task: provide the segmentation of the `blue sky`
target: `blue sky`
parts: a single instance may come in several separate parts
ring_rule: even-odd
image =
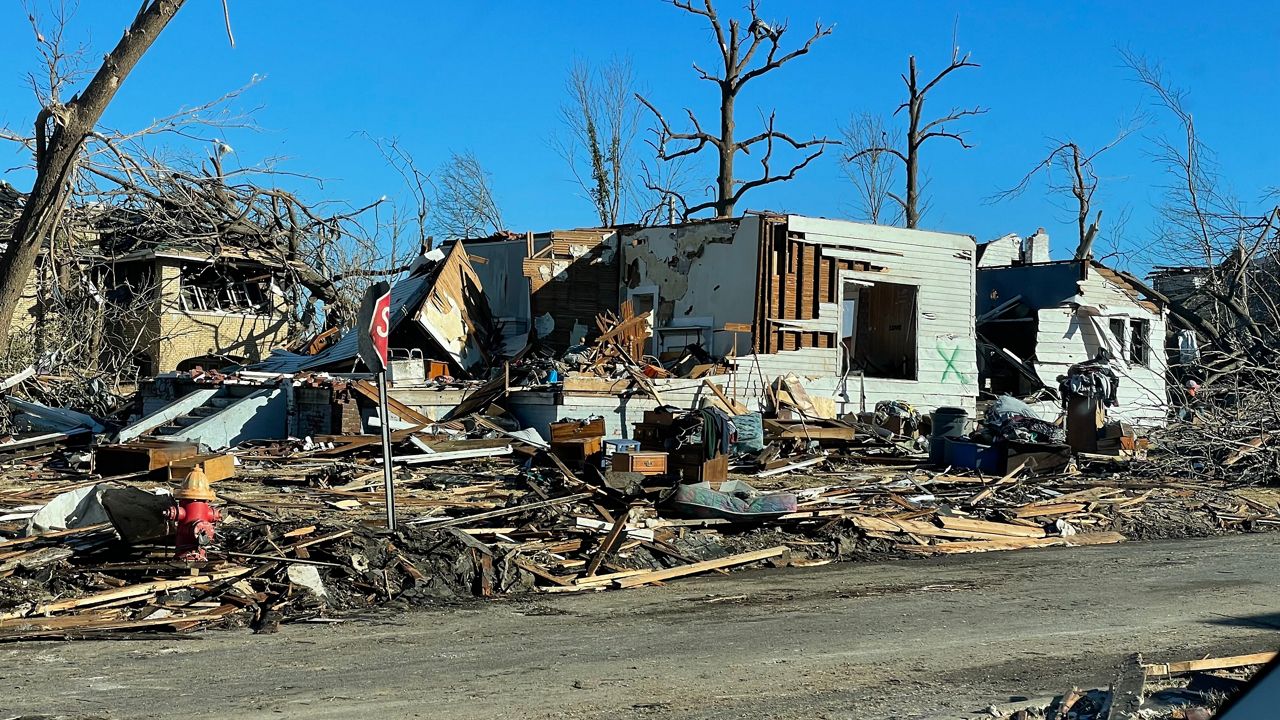
[[[336,0],[230,0],[236,46],[229,46],[217,0],[191,0],[126,82],[103,122],[129,130],[185,105],[199,104],[265,75],[238,104],[253,109],[262,132],[231,131],[226,139],[244,165],[281,155],[286,169],[327,179],[307,196],[360,203],[402,193],[400,182],[362,133],[399,139],[424,167],[435,167],[453,150],[473,150],[491,173],[506,222],[517,231],[589,225],[594,216],[547,139],[557,127],[565,74],[575,56],[601,62],[614,55],[629,56],[650,97],[674,119],[688,105],[714,125],[712,87],[695,79],[690,62],[712,65],[716,57],[703,22],[657,0],[349,3]],[[1150,105],[1118,57],[1120,46],[1160,61],[1177,85],[1188,89],[1197,125],[1237,192],[1248,203],[1277,183],[1280,46],[1272,5],[1260,2],[1208,8],[1202,3],[1029,2],[871,3],[764,0],[763,17],[790,20],[797,40],[818,18],[837,27],[810,55],[750,85],[738,102],[742,132],[755,131],[759,111],[777,108],[779,127],[798,135],[829,134],[854,111],[890,112],[899,100],[907,55],[916,54],[923,74],[945,65],[956,21],[961,45],[983,67],[954,74],[931,100],[933,110],[978,103],[991,111],[966,123],[973,150],[938,141],[923,154],[931,209],[924,226],[987,238],[1048,227],[1059,256],[1073,248],[1071,217],[1037,185],[1017,200],[991,204],[990,195],[1013,184],[1047,152],[1049,137],[1073,138],[1088,148],[1111,141],[1121,120]],[[1151,156],[1150,138],[1172,128],[1159,121],[1098,161],[1103,181],[1096,203],[1112,218],[1127,209],[1126,243],[1143,246],[1152,235],[1165,176]],[[739,209],[770,209],[833,217],[853,214],[851,189],[830,151],[794,181],[749,193]],[[0,125],[26,129],[37,111],[24,75],[37,67],[32,35],[20,2],[8,0],[0,17]],[[137,3],[83,0],[71,30],[98,57],[115,43]],[[21,188],[29,182],[17,156],[6,152],[0,175]],[[740,3],[720,1],[722,15],[740,11]],[[702,174],[709,185],[715,177],[709,163]]]

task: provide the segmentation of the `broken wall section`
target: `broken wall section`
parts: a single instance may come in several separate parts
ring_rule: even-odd
[[[971,236],[787,215],[784,221],[769,220],[760,252],[761,291],[758,298],[755,340],[760,363],[787,369],[803,379],[809,394],[833,398],[842,413],[872,409],[879,400],[902,400],[927,411],[944,405],[975,411],[978,381],[974,322],[975,242]]]
[[[646,352],[656,356],[668,351],[677,351],[691,344],[700,344],[714,356],[724,356],[734,349],[734,333],[721,332],[727,323],[747,325],[753,321],[756,286],[756,274],[761,222],[759,215],[668,226],[650,227],[622,233],[622,301],[631,300],[635,314],[653,311],[652,338]],[[737,333],[736,355],[750,352],[749,333]]]
[[[1057,388],[1057,378],[1074,365],[1094,358],[1104,348],[1114,357],[1111,365],[1119,377],[1118,406],[1108,409],[1109,417],[1145,427],[1163,423],[1167,415],[1166,383],[1167,361],[1162,345],[1166,330],[1166,311],[1156,303],[1143,297],[1118,274],[1099,264],[1068,261],[1018,267],[984,268],[979,271],[978,294],[980,316],[1014,300],[1026,308],[1019,314],[1034,319],[1023,332],[1031,343],[1032,353],[1019,346],[1017,355],[1028,362],[1045,386]],[[1003,346],[1016,344],[1017,332],[1005,329],[997,337],[994,328],[1003,321],[1007,328],[1020,319],[1015,315],[985,322],[981,329],[985,337]],[[1044,417],[1053,418],[1061,411],[1056,401],[1044,401],[1035,407]]]
[[[534,332],[543,343],[560,352],[598,333],[595,321],[596,316],[606,310],[618,311],[618,232],[608,228],[549,232],[531,237],[530,250],[545,243],[545,247],[530,254],[523,262],[523,275],[529,280],[530,308]]]

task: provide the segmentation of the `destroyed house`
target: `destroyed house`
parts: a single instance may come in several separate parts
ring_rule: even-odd
[[[725,362],[730,371],[713,379],[733,399],[751,408],[769,400],[774,379],[790,375],[803,385],[822,418],[870,410],[880,401],[904,401],[925,410],[954,405],[974,412],[978,385],[973,327],[975,242],[970,236],[777,214],[762,214],[665,226],[549,234],[541,242],[510,254],[521,259],[520,273],[530,280],[530,316],[534,334],[557,349],[599,336],[596,317],[605,312],[644,318],[643,355],[671,362],[691,348]],[[511,393],[506,404],[522,423],[545,434],[550,423],[564,417],[604,416],[611,436],[629,436],[642,411],[659,405],[652,393],[637,392],[631,381],[569,371],[558,390],[527,389]],[[653,378],[653,388],[664,404],[695,408],[709,390],[699,377]],[[424,393],[397,397],[438,417],[443,406],[432,408]],[[487,254],[489,273],[497,273],[494,253],[469,240],[469,252]]]
[[[419,259],[410,270],[409,275],[392,286],[390,320],[391,380],[400,384],[420,383],[425,377],[431,360],[447,366],[447,374],[457,377],[470,377],[477,373],[482,375],[501,354],[500,340],[480,281],[462,244],[456,243],[447,251],[437,249]],[[289,373],[318,370],[342,373],[366,372],[358,357],[358,332],[349,330],[317,355],[307,355],[278,351],[265,361],[251,366],[254,371],[270,373]]]
[[[145,219],[128,209],[97,206],[71,207],[55,237],[43,248],[26,283],[14,317],[14,343],[59,324],[74,325],[75,331],[91,337],[101,356],[118,355],[126,358],[142,376],[195,367],[214,367],[259,361],[285,342],[289,329],[290,310],[281,289],[285,281],[281,269],[232,247],[207,248],[193,241],[158,239]],[[24,195],[0,183],[0,232],[12,225]]]
[[[1095,358],[1105,349],[1118,379],[1117,406],[1110,409],[1110,417],[1138,425],[1162,424],[1167,414],[1166,384],[1167,360],[1162,350],[1168,311],[1156,300],[1145,295],[1142,282],[1090,259],[980,266],[977,270],[977,334],[983,391],[1025,398],[1047,419],[1060,414],[1059,378],[1072,366]]]
[[[142,374],[155,374],[201,366],[206,368],[259,361],[285,342],[289,331],[289,310],[278,287],[279,272],[253,259],[235,257],[225,251],[216,259],[206,254],[193,251],[140,250],[101,261],[107,301],[137,308],[121,317],[123,335],[137,338],[135,362]]]
[[[485,296],[501,331],[508,354],[513,354],[523,347],[532,330],[543,345],[560,352],[598,334],[595,317],[603,310],[618,310],[618,272],[617,251],[619,230],[611,228],[587,228],[520,235],[500,234],[492,237],[462,240],[477,275],[483,284]]]

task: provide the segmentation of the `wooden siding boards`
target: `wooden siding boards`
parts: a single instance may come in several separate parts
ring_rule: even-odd
[[[1152,342],[1146,364],[1130,363],[1128,357],[1116,358],[1112,365],[1119,376],[1118,405],[1108,411],[1110,417],[1143,426],[1163,423],[1167,415],[1166,384],[1167,362],[1161,345],[1166,331],[1166,315],[1155,303],[1131,296],[1130,287],[1114,282],[1115,273],[1091,272],[1079,284],[1079,298],[1087,310],[1083,311],[1068,303],[1056,307],[1039,310],[1035,366],[1042,379],[1052,385],[1072,365],[1094,357],[1101,346],[1095,329],[1083,313],[1096,310],[1105,332],[1108,319],[1114,317],[1150,322],[1148,336]]]
[[[765,332],[756,335],[756,348],[762,357],[783,357],[798,351],[803,359],[791,365],[797,375],[811,378],[806,388],[837,400],[845,411],[872,407],[880,400],[904,400],[928,410],[941,405],[959,406],[974,412],[978,393],[978,364],[974,325],[974,238],[961,234],[920,231],[791,215],[773,227],[773,248],[783,250],[790,273],[778,272],[777,263],[765,266],[759,276],[769,289],[769,313],[762,317]],[[905,284],[919,288],[916,300],[916,379],[840,378],[840,352],[836,336],[840,330],[838,288],[844,279]],[[808,270],[808,277],[818,279],[807,296],[801,291],[801,301],[814,300],[815,318],[806,318],[796,305],[789,305],[792,279],[801,277]],[[787,325],[800,324],[807,332],[788,332]],[[835,319],[823,315],[824,310],[836,312]]]

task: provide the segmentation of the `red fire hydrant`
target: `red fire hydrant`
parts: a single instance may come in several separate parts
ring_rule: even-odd
[[[221,512],[209,503],[216,501],[217,497],[210,488],[207,476],[197,466],[188,476],[183,486],[173,493],[178,505],[168,508],[166,514],[168,519],[177,523],[176,538],[176,556],[180,561],[193,562],[206,560],[205,547],[211,544],[215,537],[215,523],[221,520]]]

